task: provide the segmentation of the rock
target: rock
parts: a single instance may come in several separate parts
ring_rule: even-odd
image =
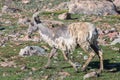
[[[5,37],[1,36],[0,37],[1,37],[0,40],[0,46],[5,46],[6,43],[9,39],[9,37],[3,36]]]
[[[114,45],[118,43],[120,44],[120,37],[118,38],[113,40],[110,45]]]
[[[57,9],[65,10],[69,8],[68,7],[69,2],[64,2],[60,3],[57,7]]]
[[[75,62],[76,67],[79,68],[81,67],[81,64],[77,62]]]
[[[0,13],[0,17],[2,17],[2,15],[4,14]]]
[[[112,30],[111,29],[107,35],[110,40],[111,41],[118,37],[118,32],[113,30]]]
[[[4,0],[4,5],[11,7],[16,5],[15,4],[13,0]]]
[[[81,52],[78,54],[83,55],[83,53]]]
[[[117,47],[112,47],[111,49],[115,51],[119,51],[119,48]]]
[[[16,67],[16,63],[15,65],[14,61],[4,61],[6,62],[1,62],[0,65],[3,67],[13,67],[11,66]]]
[[[54,5],[52,3],[48,3],[49,7],[50,6]]]
[[[17,23],[21,25],[24,25],[29,24],[30,20],[26,17],[24,16],[20,18],[19,18]]]
[[[62,71],[63,72],[59,72],[59,75],[69,76],[70,74],[70,73]]]
[[[8,20],[4,22],[6,23],[4,24],[11,24],[12,22]]]
[[[85,74],[83,78],[84,80],[91,77],[98,77],[99,76],[97,72],[92,72]]]
[[[37,69],[33,67],[32,66],[32,71],[36,71]]]
[[[83,58],[85,59],[83,60],[87,60],[88,58],[88,56],[86,54]]]
[[[29,68],[28,67],[24,65],[24,66],[21,67],[21,70],[25,70]]]
[[[90,15],[94,14],[95,15],[111,15],[118,14],[112,2],[108,1],[98,1],[90,0],[92,1],[87,0],[83,1],[84,0],[80,1],[82,0],[71,0],[71,1],[68,7],[69,9],[69,13],[76,14],[76,13],[81,14],[85,14]]]
[[[36,46],[26,46],[26,47],[20,50],[19,55],[25,57],[25,56],[29,56],[36,55],[41,56],[46,54],[45,50],[43,48]]]
[[[2,7],[2,13],[12,13],[21,12],[22,10],[15,8],[11,8],[5,5]]]
[[[42,76],[42,79],[40,80],[48,80],[49,76],[47,74],[46,76]]]
[[[67,10],[68,8],[68,6],[69,2],[63,2],[59,4],[58,5],[53,7],[52,9],[42,7],[44,8],[42,9],[49,12],[53,12],[63,10]]]
[[[30,0],[22,0],[22,3],[26,4],[30,3]]]
[[[110,31],[114,32],[117,31],[115,28],[111,28]]]
[[[64,20],[71,19],[71,14],[69,13],[64,13],[59,15],[58,14],[58,19]]]
[[[22,80],[34,80],[33,77],[28,77],[24,79]]]
[[[114,2],[113,2],[119,12],[120,10],[120,0],[114,0]]]
[[[7,13],[8,6],[4,5],[2,8],[2,13]]]
[[[65,77],[70,76],[70,73],[63,71],[61,72],[59,72],[58,75],[60,76],[60,80],[64,80]]]

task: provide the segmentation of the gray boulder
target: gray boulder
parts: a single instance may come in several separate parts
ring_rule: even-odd
[[[92,14],[97,15],[109,15],[118,14],[116,11],[116,9],[113,3],[109,1],[102,1],[90,0],[92,1],[87,0],[83,1],[84,0],[80,1],[82,0],[71,0],[71,1],[68,7],[69,9],[69,13],[77,14],[75,13],[79,14],[83,14],[92,15]]]
[[[26,46],[26,47],[20,50],[19,55],[24,57],[25,56],[29,56],[36,55],[41,56],[46,54],[45,50],[43,48],[36,46]]]
[[[120,0],[114,0],[114,2],[113,2],[116,7],[117,10],[120,11]]]

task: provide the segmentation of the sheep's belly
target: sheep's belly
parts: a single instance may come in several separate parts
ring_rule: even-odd
[[[76,43],[74,39],[72,38],[66,38],[60,37],[56,39],[55,40],[55,47],[61,49],[63,51],[73,51],[75,49]]]

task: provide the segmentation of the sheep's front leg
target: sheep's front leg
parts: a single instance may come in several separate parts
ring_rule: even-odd
[[[69,59],[68,55],[69,53],[64,51],[62,52],[65,60],[69,62],[68,63],[72,65],[76,72],[78,72],[78,68],[77,68],[76,64],[75,64]]]
[[[48,60],[46,66],[45,64],[45,68],[48,68],[51,62],[51,60],[55,54],[57,50],[56,48],[52,48],[52,49],[49,55],[48,56]]]

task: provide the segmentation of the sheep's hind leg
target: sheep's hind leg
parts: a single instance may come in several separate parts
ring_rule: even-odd
[[[99,68],[100,71],[99,72],[103,71],[104,68],[103,63],[103,55],[102,50],[101,52],[99,49],[98,54],[100,61],[100,70]]]
[[[48,56],[48,60],[46,65],[43,67],[48,68],[49,68],[49,66],[51,62],[51,60],[55,54],[57,50],[56,48],[52,48],[52,49]]]
[[[83,66],[81,70],[84,71],[85,71],[86,68],[91,61],[95,55],[94,51],[93,53],[92,51],[89,55],[89,57]]]
[[[104,68],[103,61],[103,54],[98,45],[97,43],[97,42],[93,44],[95,45],[91,45],[91,46],[98,56],[100,61],[100,67],[98,73],[101,73],[102,72]]]
[[[78,67],[75,65],[77,64],[75,64],[69,59],[68,54],[70,53],[66,52],[62,51],[64,52],[62,52],[65,60],[69,62],[68,63],[72,65],[76,72],[78,72]]]
[[[86,68],[91,61],[95,55],[95,52],[94,51],[88,43],[88,46],[86,46],[82,45],[81,47],[85,52],[89,54],[89,56],[87,60],[82,67],[82,69],[80,70],[85,71]],[[86,47],[87,47],[87,48],[86,49]]]

